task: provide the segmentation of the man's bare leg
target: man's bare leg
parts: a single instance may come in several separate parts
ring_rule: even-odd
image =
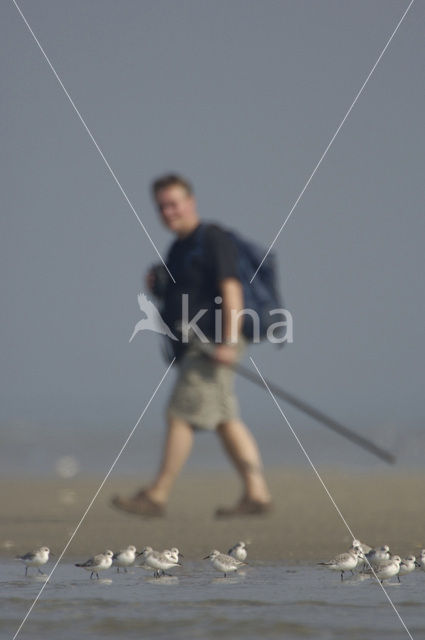
[[[114,506],[121,510],[140,515],[153,516],[160,516],[165,514],[165,505],[174,482],[186,461],[192,448],[193,442],[193,430],[189,423],[179,418],[168,416],[168,429],[165,441],[160,469],[154,481],[149,487],[142,489],[130,498],[116,496],[111,500]]]
[[[242,421],[236,420],[232,420],[221,423],[218,427],[217,431],[220,438],[226,451],[236,467],[242,479],[245,491],[244,498],[250,500],[261,503],[268,504],[271,502],[271,496],[263,473],[262,462],[259,450],[255,440],[253,436],[247,427]]]
[[[194,436],[193,429],[187,421],[173,416],[168,416],[168,430],[164,447],[161,465],[158,473],[153,483],[144,491],[148,496],[157,503],[164,504],[167,502],[170,491],[177,477],[188,458],[192,448]]]

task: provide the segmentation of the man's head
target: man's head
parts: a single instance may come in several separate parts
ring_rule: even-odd
[[[160,177],[152,183],[152,195],[163,222],[170,230],[179,236],[183,237],[189,233],[198,225],[199,221],[193,189],[190,183],[184,178],[175,174],[170,174]]]

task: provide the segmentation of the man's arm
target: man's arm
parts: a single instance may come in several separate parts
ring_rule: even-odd
[[[225,278],[220,281],[218,286],[222,300],[222,337],[223,343],[216,346],[214,353],[214,359],[218,362],[226,364],[232,364],[235,360],[237,355],[236,346],[241,333],[242,323],[242,313],[237,318],[237,314],[243,309],[243,290],[241,282],[236,278]]]

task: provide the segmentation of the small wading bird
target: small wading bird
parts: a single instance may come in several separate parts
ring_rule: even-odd
[[[218,571],[223,573],[226,578],[228,573],[237,572],[238,568],[245,563],[229,555],[220,553],[221,552],[217,550],[212,550],[208,556],[204,557],[204,559],[209,559],[213,567]]]
[[[420,555],[419,559],[416,564],[421,570],[425,571],[425,549],[422,549],[420,553]]]
[[[46,564],[49,558],[50,551],[48,547],[43,546],[36,550],[25,554],[21,556],[17,556],[16,558],[24,562],[26,566],[25,572],[25,576],[27,575],[29,567],[37,567],[40,574],[45,575],[41,570],[39,566]]]
[[[385,562],[390,559],[391,555],[390,553],[390,549],[388,545],[384,545],[376,549],[372,549],[367,553],[365,555],[366,559],[373,565],[378,565],[382,562]]]
[[[410,555],[405,558],[401,560],[398,576],[398,580],[400,583],[400,576],[408,575],[410,573],[414,571],[417,564],[415,555]]]
[[[353,539],[351,549],[355,549],[357,548],[364,554],[366,554],[372,551],[372,547],[356,539]]]
[[[90,579],[92,579],[94,575],[99,579],[98,572],[104,570],[108,569],[112,566],[113,552],[110,550],[106,550],[105,552],[94,556],[83,563],[78,563],[74,566],[79,567],[91,572]]]
[[[118,552],[114,553],[113,558],[113,563],[117,568],[117,573],[119,573],[121,567],[123,568],[125,573],[127,573],[127,568],[135,562],[136,556],[137,551],[135,545],[129,545],[127,548]]]
[[[152,549],[152,547],[145,547],[142,552],[139,553],[137,557],[142,556],[144,565],[154,570],[154,577],[158,578],[162,575],[167,575],[165,572],[170,569],[181,565],[179,562],[179,551],[176,547],[171,550],[164,550],[163,552],[159,552]]]
[[[242,541],[239,541],[233,546],[229,549],[228,554],[228,555],[233,557],[242,562],[246,560],[247,556],[246,543]]]
[[[174,547],[172,549],[171,547],[170,553],[173,560],[175,560],[176,563],[180,563],[180,558],[182,558],[184,557],[182,553],[180,552],[178,548]]]
[[[327,562],[321,562],[317,564],[327,567],[332,570],[339,571],[341,575],[341,581],[343,581],[344,572],[349,571],[353,572],[353,571],[357,566],[359,558],[361,555],[361,553],[357,546],[356,548],[350,550],[346,553],[343,553],[339,555]]]
[[[353,539],[352,545],[348,551],[353,551],[357,549],[361,552],[360,553],[358,558],[357,571],[361,571],[363,567],[368,565],[365,555],[371,551],[372,551],[372,547],[365,543],[361,542],[357,539]]]
[[[167,325],[163,320],[155,305],[146,297],[146,295],[142,293],[138,295],[138,301],[140,309],[147,316],[136,324],[132,335],[129,341],[130,343],[137,333],[142,330],[148,330],[165,335],[174,340],[178,339],[171,331]]]
[[[394,555],[390,559],[386,560],[381,560],[379,564],[373,567],[374,571],[374,575],[383,585],[383,581],[395,576],[398,575],[400,567],[401,560],[400,556]],[[365,573],[369,573],[367,570]]]

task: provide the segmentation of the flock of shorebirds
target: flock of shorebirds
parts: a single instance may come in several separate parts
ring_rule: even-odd
[[[383,584],[383,581],[397,576],[399,582],[401,582],[399,577],[412,573],[416,567],[420,568],[425,572],[425,549],[421,550],[418,561],[414,555],[410,555],[403,559],[398,555],[391,555],[389,545],[384,545],[380,547],[373,548],[366,544],[354,539],[348,552],[339,555],[327,562],[318,563],[332,570],[340,572],[341,578],[341,582],[344,578],[344,573],[349,570],[353,575],[356,569],[358,574],[364,577],[374,577]]]
[[[341,582],[344,578],[344,573],[348,571],[355,572],[364,577],[373,577],[382,582],[396,576],[400,583],[400,577],[413,572],[417,566],[425,572],[425,548],[421,551],[418,560],[413,554],[403,559],[398,555],[391,555],[388,545],[373,548],[357,540],[353,540],[352,545],[348,551],[339,555],[328,561],[317,563],[332,570],[340,572]],[[134,566],[153,571],[156,578],[168,575],[167,571],[182,566],[181,560],[183,556],[176,547],[162,551],[156,551],[151,547],[146,547],[139,553],[133,544],[115,553],[111,550],[95,555],[82,563],[78,563],[74,566],[90,571],[90,578],[99,578],[99,572],[115,567],[119,573],[121,568],[125,573],[129,567]],[[225,577],[232,573],[236,573],[242,565],[246,565],[247,551],[245,542],[239,541],[228,550],[227,555],[217,550],[212,551],[203,559],[209,559],[213,567]],[[25,576],[30,567],[37,567],[39,573],[43,574],[41,567],[47,563],[50,555],[50,549],[44,546],[36,550],[16,557],[25,564]],[[137,564],[138,558],[142,561]]]
[[[176,567],[180,567],[182,555],[177,547],[156,552],[152,547],[144,547],[140,553],[133,544],[128,547],[115,553],[109,550],[94,556],[82,563],[78,563],[74,565],[90,572],[90,578],[99,578],[99,572],[115,567],[118,573],[122,568],[126,573],[129,566],[133,566],[154,571],[154,576],[158,578],[169,574],[165,573]],[[217,550],[213,550],[203,559],[209,559],[213,567],[226,576],[235,572],[244,564],[247,557],[246,542],[240,541],[229,549],[227,554],[221,553]],[[39,573],[43,574],[41,567],[49,561],[50,549],[44,546],[36,550],[16,557],[26,565],[25,574],[27,576],[29,567],[37,567]],[[137,558],[141,558],[141,564],[136,564]]]

